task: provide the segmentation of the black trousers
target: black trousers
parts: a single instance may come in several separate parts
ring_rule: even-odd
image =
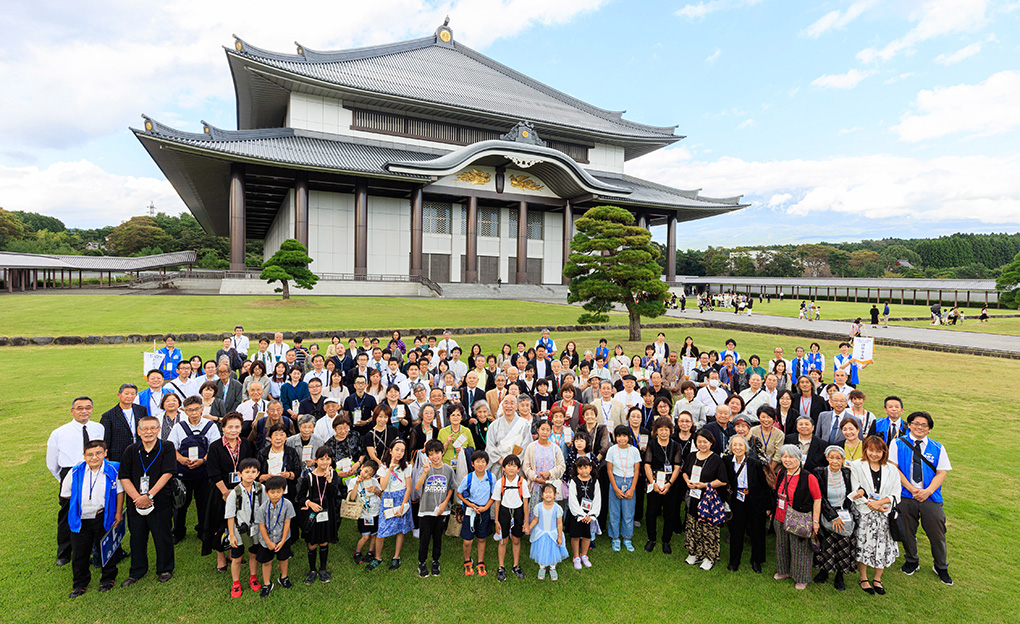
[[[419,520],[419,550],[418,557],[419,563],[424,563],[427,558],[430,540],[432,544],[432,557],[433,561],[437,561],[441,558],[442,540],[448,521],[448,516],[421,516]]]
[[[206,511],[207,504],[209,499],[210,484],[206,477],[196,479],[182,479],[187,494],[184,505],[176,511],[173,529],[173,540],[183,539],[187,532],[187,512],[193,499],[197,509],[197,518],[198,534],[200,538],[204,535]]]
[[[600,527],[607,527],[608,507],[609,494],[612,488],[609,482],[607,464],[603,461],[599,471],[598,479],[601,497],[601,506],[598,519]]]
[[[760,501],[747,500],[740,502],[734,497],[730,503],[732,516],[729,522],[730,534],[730,565],[736,567],[740,564],[744,547],[745,535],[749,534],[751,541],[751,562],[760,564],[765,562],[765,538],[767,521],[765,504]]]
[[[71,537],[73,589],[86,588],[91,580],[90,560],[94,548],[98,549],[101,541],[106,532],[103,526],[103,516],[101,511],[95,519],[83,519],[78,533],[69,532]],[[117,575],[117,567],[112,556],[110,562],[102,568],[101,583],[113,582]]]
[[[151,535],[155,549],[157,574],[172,573],[174,569],[174,555],[172,529],[173,508],[169,506],[157,507],[146,516],[140,516],[129,504],[128,517],[128,526],[130,531],[131,561],[129,576],[137,580],[147,573],[149,565],[148,558],[148,542]]]
[[[60,487],[70,468],[60,468],[60,480],[58,484],[58,501],[59,505],[57,523],[57,559],[72,559],[72,543],[71,532],[68,525],[69,503],[69,499],[60,498],[59,493]]]
[[[674,532],[677,510],[677,501],[676,490],[673,489],[676,484],[670,486],[669,490],[664,494],[653,492],[647,494],[647,504],[645,521],[648,540],[654,542],[657,538],[657,519],[660,514],[663,518],[663,543],[670,542]]]
[[[637,484],[635,490],[635,512],[634,516],[635,520],[639,521],[644,517],[645,507],[645,501],[647,485],[643,472],[641,471],[637,477]]]

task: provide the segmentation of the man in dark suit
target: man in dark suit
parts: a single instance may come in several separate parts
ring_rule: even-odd
[[[809,416],[813,423],[817,423],[818,415],[822,412],[827,410],[828,406],[825,400],[815,392],[810,378],[804,376],[798,380],[796,388],[792,389],[793,399],[792,407],[798,414]]]
[[[363,352],[359,352],[355,358],[356,364],[346,371],[345,380],[345,384],[351,394],[355,393],[354,382],[357,377],[362,376],[367,380],[368,376],[368,355]]]
[[[830,396],[829,401],[831,409],[820,413],[816,425],[816,435],[829,444],[841,445],[846,441],[839,424],[847,415],[857,421],[859,431],[862,425],[859,419],[846,409],[847,405],[846,397],[841,392],[833,392]]]
[[[535,370],[535,379],[548,378],[552,373],[550,360],[546,355],[546,349],[542,344],[535,348],[536,353],[536,357],[527,363],[526,368],[531,368]]]
[[[236,410],[243,397],[243,386],[237,379],[232,376],[230,367],[225,363],[219,365],[217,369],[217,375],[220,379],[217,383],[217,397],[223,400],[225,409],[228,413]]]
[[[465,386],[459,390],[460,400],[466,413],[466,418],[470,419],[474,417],[474,407],[476,402],[486,400],[486,394],[483,389],[478,387],[478,375],[476,371],[472,370],[465,375]]]
[[[138,393],[137,385],[129,383],[125,383],[120,386],[118,393],[118,405],[103,414],[100,421],[104,428],[104,440],[108,448],[107,457],[110,461],[120,462],[127,447],[136,442],[137,426],[138,419],[148,415],[146,408],[133,403]]]
[[[712,450],[721,456],[728,447],[728,439],[736,433],[731,422],[732,414],[729,405],[722,404],[715,407],[715,420],[707,423],[703,429],[711,433],[714,440]]]

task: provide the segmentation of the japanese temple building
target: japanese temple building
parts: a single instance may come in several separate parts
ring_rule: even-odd
[[[205,125],[202,133],[182,132],[144,116],[144,128],[132,130],[206,231],[230,238],[230,270],[244,271],[245,239],[264,239],[267,259],[289,237],[307,244],[316,274],[424,276],[438,282],[560,284],[575,218],[594,205],[611,204],[633,210],[640,226],[667,225],[668,281],[674,277],[677,223],[744,208],[739,197],[711,198],[626,175],[625,162],[681,140],[674,128],[639,124],[555,90],[458,43],[446,23],[431,36],[398,43],[330,52],[315,51],[298,44],[296,55],[261,50],[238,38],[226,52],[236,91],[237,131]]]

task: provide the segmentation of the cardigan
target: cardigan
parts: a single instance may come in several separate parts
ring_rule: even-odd
[[[900,474],[896,466],[890,463],[883,465],[881,469],[880,487],[876,492],[871,474],[870,464],[864,460],[854,460],[850,466],[850,470],[852,493],[862,488],[866,494],[854,501],[862,515],[872,511],[866,506],[871,495],[877,494],[879,500],[889,497],[890,501],[889,509],[884,512],[887,516],[894,509],[900,500]]]
[[[835,520],[838,516],[838,511],[831,504],[828,499],[828,492],[829,482],[828,478],[829,466],[823,466],[814,471],[815,476],[818,481],[821,494],[821,513],[823,517],[830,521]],[[841,509],[851,511],[854,505],[848,500],[847,495],[852,494],[850,472],[849,468],[842,466],[840,471],[844,484],[845,494],[842,500]]]

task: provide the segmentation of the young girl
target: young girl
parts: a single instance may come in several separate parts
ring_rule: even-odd
[[[405,534],[413,530],[413,525],[409,503],[412,468],[406,457],[406,443],[399,439],[392,442],[382,459],[382,475],[380,479],[380,487],[382,491],[382,510],[379,520],[379,526],[376,541],[376,557],[366,566],[366,571],[372,571],[382,563],[381,557],[386,537],[396,536],[394,556],[388,570],[397,570],[401,564],[400,556]]]
[[[579,570],[583,567],[591,567],[588,553],[593,532],[598,530],[597,518],[601,507],[601,497],[597,480],[592,478],[593,466],[587,457],[577,457],[575,465],[576,473],[569,486],[569,500],[568,528],[571,539],[574,568]]]
[[[328,446],[321,446],[316,449],[314,457],[315,468],[301,479],[296,500],[308,520],[302,533],[308,547],[309,571],[304,580],[305,585],[312,585],[317,579],[326,584],[331,581],[331,573],[326,569],[329,541],[335,539],[340,518],[337,502],[339,493],[338,487],[339,479],[334,479],[333,455]],[[319,564],[316,568],[316,550],[318,550]]]
[[[641,460],[639,451],[629,444],[631,432],[628,426],[620,425],[615,428],[614,434],[617,444],[610,448],[606,457],[607,471],[613,495],[609,497],[609,534],[612,541],[612,549],[618,552],[621,548],[621,540],[628,551],[633,552],[634,548],[631,542],[634,527],[635,493],[637,482],[636,476]]]
[[[381,491],[377,477],[378,463],[371,459],[365,459],[361,467],[355,484],[357,500],[363,504],[363,510],[357,522],[360,535],[353,557],[356,564],[360,564],[365,560],[374,561],[373,545],[377,534],[378,517],[381,506]],[[366,554],[362,555],[362,549],[367,545],[370,549]]]
[[[555,503],[556,493],[556,487],[551,483],[546,483],[541,488],[542,503],[536,507],[535,517],[529,525],[531,536],[530,557],[539,564],[538,579],[544,580],[548,566],[551,580],[556,581],[558,577],[555,565],[569,555],[564,544],[563,527],[563,509]]]

